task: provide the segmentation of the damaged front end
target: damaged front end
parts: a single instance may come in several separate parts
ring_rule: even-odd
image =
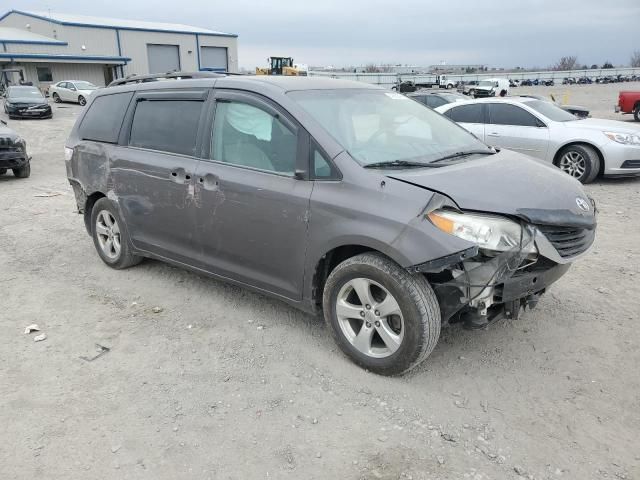
[[[445,232],[470,241],[476,245],[448,256],[410,267],[410,271],[425,274],[430,282],[439,301],[443,322],[454,323],[463,322],[467,328],[481,328],[502,317],[517,318],[522,308],[533,308],[549,286],[566,273],[572,261],[587,250],[593,242],[595,234],[595,216],[593,223],[583,227],[533,224],[521,218],[509,218],[505,216],[460,211],[444,204],[426,214],[433,225]]]

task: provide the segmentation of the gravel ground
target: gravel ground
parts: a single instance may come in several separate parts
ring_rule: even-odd
[[[625,479],[640,478],[640,397],[638,308],[640,295],[640,179],[601,180],[587,187],[600,209],[598,238],[590,255],[579,261],[543,298],[537,308],[515,321],[502,321],[483,331],[471,332],[456,328],[447,328],[431,358],[413,373],[401,378],[384,378],[367,373],[350,363],[335,347],[322,321],[305,315],[279,302],[151,260],[126,271],[113,271],[101,263],[78,215],[64,169],[62,145],[81,107],[55,104],[53,120],[9,122],[28,142],[33,159],[31,179],[0,178],[0,287],[4,293],[0,315],[0,479],[252,479],[256,478],[435,479]],[[520,92],[567,94],[571,103],[589,106],[596,117],[622,118],[612,112],[619,88],[640,90],[640,84],[521,88]],[[37,343],[22,330],[35,322],[48,338]],[[79,358],[97,354],[96,342],[111,350],[91,363]]]

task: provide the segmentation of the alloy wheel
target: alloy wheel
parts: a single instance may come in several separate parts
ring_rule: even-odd
[[[339,326],[346,339],[361,353],[374,358],[385,358],[395,353],[402,344],[405,330],[404,319],[398,302],[390,292],[380,284],[367,278],[354,278],[343,286],[338,294],[336,302],[336,313]]]
[[[95,228],[99,246],[105,256],[112,260],[118,259],[121,253],[121,237],[119,225],[112,213],[107,210],[102,210],[97,214]]]
[[[567,173],[575,178],[581,178],[585,174],[586,168],[586,162],[584,156],[578,152],[573,150],[565,153],[561,158],[559,164],[559,168],[566,173]]]

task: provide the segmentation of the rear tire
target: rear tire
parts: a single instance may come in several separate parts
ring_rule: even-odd
[[[594,181],[598,174],[600,169],[600,157],[594,148],[588,145],[576,144],[565,147],[558,155],[556,164],[561,170],[575,178],[585,185]]]
[[[28,178],[30,175],[30,163],[28,163],[28,164],[20,168],[18,168],[12,169],[14,176],[18,178]]]
[[[633,112],[634,120],[640,122],[640,103],[639,103],[635,105],[635,108]]]
[[[436,345],[440,334],[441,324],[440,310],[435,294],[424,276],[411,274],[388,258],[378,253],[364,253],[348,259],[341,263],[331,272],[324,287],[323,300],[324,317],[338,346],[356,364],[375,373],[383,375],[396,375],[405,373],[415,367],[428,357]]]
[[[112,268],[117,269],[124,269],[139,264],[144,258],[133,254],[125,223],[120,217],[117,209],[109,199],[103,197],[94,203],[91,213],[91,233],[94,243],[96,249],[103,262]]]
[[[85,96],[84,98],[81,94],[78,98],[78,103],[82,106],[86,105],[87,102],[86,101]]]
[[[0,176],[1,176],[7,173],[7,169],[0,169]]]

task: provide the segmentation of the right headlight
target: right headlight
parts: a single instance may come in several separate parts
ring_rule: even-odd
[[[533,240],[529,233],[518,223],[502,216],[473,213],[462,213],[445,210],[435,210],[427,215],[433,225],[445,232],[476,244],[481,248],[499,252],[520,249],[525,253],[537,253],[537,249]]]
[[[618,143],[629,145],[640,146],[640,135],[617,132],[603,132],[608,138]]]

